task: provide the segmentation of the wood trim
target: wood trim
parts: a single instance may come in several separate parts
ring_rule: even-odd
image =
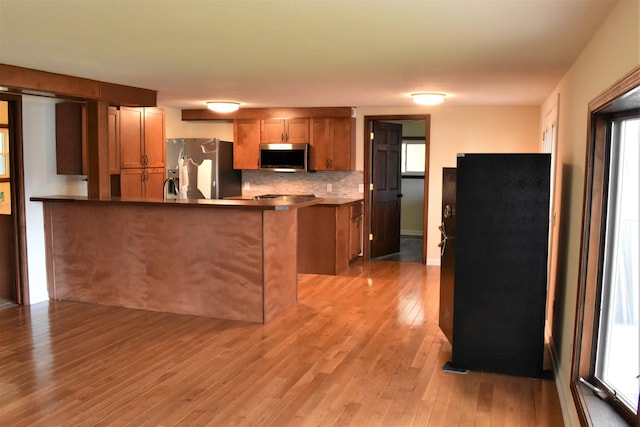
[[[109,166],[108,120],[108,110],[109,106],[106,101],[89,101],[87,104],[87,138],[88,160],[88,198],[108,199],[111,197]]]
[[[364,186],[366,193],[364,197],[363,234],[363,260],[366,261],[370,259],[371,253],[371,245],[368,237],[371,231],[371,191],[369,190],[371,183],[371,173],[372,169],[371,160],[371,145],[370,134],[372,130],[372,122],[376,120],[425,120],[425,155],[424,200],[422,255],[422,263],[426,265],[427,253],[428,231],[427,225],[428,219],[429,164],[430,150],[430,114],[420,114],[418,115],[391,115],[369,116],[364,116]]]
[[[582,231],[581,236],[578,287],[574,331],[570,389],[581,425],[591,425],[588,403],[579,384],[579,378],[592,375],[591,363],[596,329],[595,311],[598,297],[598,289],[597,284],[602,274],[602,255],[601,251],[604,229],[607,176],[608,154],[605,146],[609,136],[608,114],[602,111],[625,94],[640,87],[640,65],[617,81],[609,88],[588,103],[588,129],[584,190]],[[640,420],[636,415],[636,426]]]
[[[43,92],[42,95],[48,95],[52,96],[59,95],[76,98],[98,99],[100,93],[98,81],[72,76],[26,68],[4,64],[0,64],[0,84],[11,89],[15,89],[31,91],[31,90]]]
[[[424,191],[423,196],[424,200],[423,217],[423,229],[422,252],[422,263],[426,265],[427,261],[427,256],[428,244],[427,238],[428,222],[429,200],[429,186],[430,182],[429,177],[430,167],[429,169],[430,161],[430,130],[431,116],[427,115],[424,120],[425,120],[425,164]]]
[[[153,107],[157,106],[157,91],[122,85],[105,82],[99,82],[100,94],[99,100],[108,100],[110,105],[137,107]]]
[[[13,222],[16,283],[16,303],[22,305],[29,305],[29,288],[27,254],[26,221],[24,187],[24,162],[22,128],[22,98],[16,95],[0,93],[0,100],[9,102],[8,117],[11,140],[10,157],[12,210]]]
[[[231,113],[217,113],[207,109],[182,109],[182,121],[212,120],[258,119],[269,119],[284,118],[288,119],[303,118],[348,118],[352,117],[352,107],[312,107],[308,108],[242,108],[235,112]]]
[[[618,80],[610,87],[591,101],[589,102],[588,106],[590,115],[599,112],[611,104],[615,99],[620,97],[634,88],[640,86],[640,65]]]
[[[57,299],[55,275],[55,266],[53,246],[54,239],[52,217],[52,204],[48,203],[43,203],[43,213],[44,231],[46,267],[47,287],[48,295],[50,299]]]
[[[113,105],[141,106],[156,106],[157,91],[153,90],[121,85],[78,77],[26,68],[4,64],[0,64],[0,85],[8,87],[11,92],[44,96],[68,98],[82,100],[104,100]]]

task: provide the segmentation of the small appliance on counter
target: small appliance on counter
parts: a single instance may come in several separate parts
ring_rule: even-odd
[[[221,199],[221,198],[241,195],[241,171],[233,169],[233,143],[215,138],[178,138],[174,139],[167,139],[167,177],[174,182],[175,188],[171,197],[182,199]]]

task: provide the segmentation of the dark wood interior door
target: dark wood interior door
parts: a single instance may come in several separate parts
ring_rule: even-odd
[[[456,214],[456,168],[443,168],[441,226],[440,224],[441,240],[439,246],[441,250],[440,285],[439,326],[442,331],[451,344],[453,341],[453,322],[454,300],[455,258],[455,236]]]
[[[371,257],[374,258],[399,252],[400,246],[401,185],[401,154],[402,124],[377,121],[373,121],[372,158],[372,184],[373,182],[371,225],[373,237],[371,244]]]
[[[16,300],[15,287],[15,260],[13,240],[13,220],[12,215],[0,214],[0,300],[8,300],[12,302]],[[10,203],[10,200],[5,199],[3,203]]]

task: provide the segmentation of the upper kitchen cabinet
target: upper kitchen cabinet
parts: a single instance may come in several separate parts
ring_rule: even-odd
[[[143,141],[143,132],[142,134],[144,113],[143,108],[120,107],[120,126],[119,130],[120,150],[121,161],[120,164],[122,168],[144,168],[143,160],[144,146]]]
[[[145,167],[153,168],[160,167],[164,168],[166,163],[166,155],[165,146],[166,142],[165,133],[165,111],[158,108],[145,108],[144,109],[144,130],[143,128],[144,141]]]
[[[234,133],[233,156],[234,169],[256,170],[259,166],[260,123],[260,119],[238,119],[234,121]]]
[[[303,118],[296,119],[266,119],[261,121],[261,143],[286,143],[290,144],[297,143],[309,143],[309,119]]]
[[[311,153],[310,157],[311,169],[321,171],[346,171],[355,170],[355,119],[351,118],[313,118],[310,125],[311,131],[310,139],[311,149]]]
[[[140,108],[120,107],[119,118],[120,152],[121,168],[165,167],[165,111],[157,108]]]
[[[158,108],[137,108],[121,107],[119,111],[120,182],[120,197],[149,198],[162,198],[163,183],[165,176],[165,111]]]
[[[56,139],[56,165],[58,174],[71,175],[87,175],[87,168],[86,107],[84,103],[74,102],[62,102],[56,104],[55,109]]]

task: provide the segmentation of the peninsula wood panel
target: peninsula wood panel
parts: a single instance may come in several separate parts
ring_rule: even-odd
[[[73,203],[44,203],[50,209],[47,236],[51,244],[50,264],[54,281],[50,297],[57,299],[97,303],[125,307],[255,322],[263,322],[263,264],[262,210],[224,210],[181,207],[108,205]]]
[[[294,306],[297,302],[297,282],[296,245],[290,242],[297,242],[297,209],[282,211],[264,211],[263,215],[264,225],[264,307],[265,323],[270,321],[287,308]]]

